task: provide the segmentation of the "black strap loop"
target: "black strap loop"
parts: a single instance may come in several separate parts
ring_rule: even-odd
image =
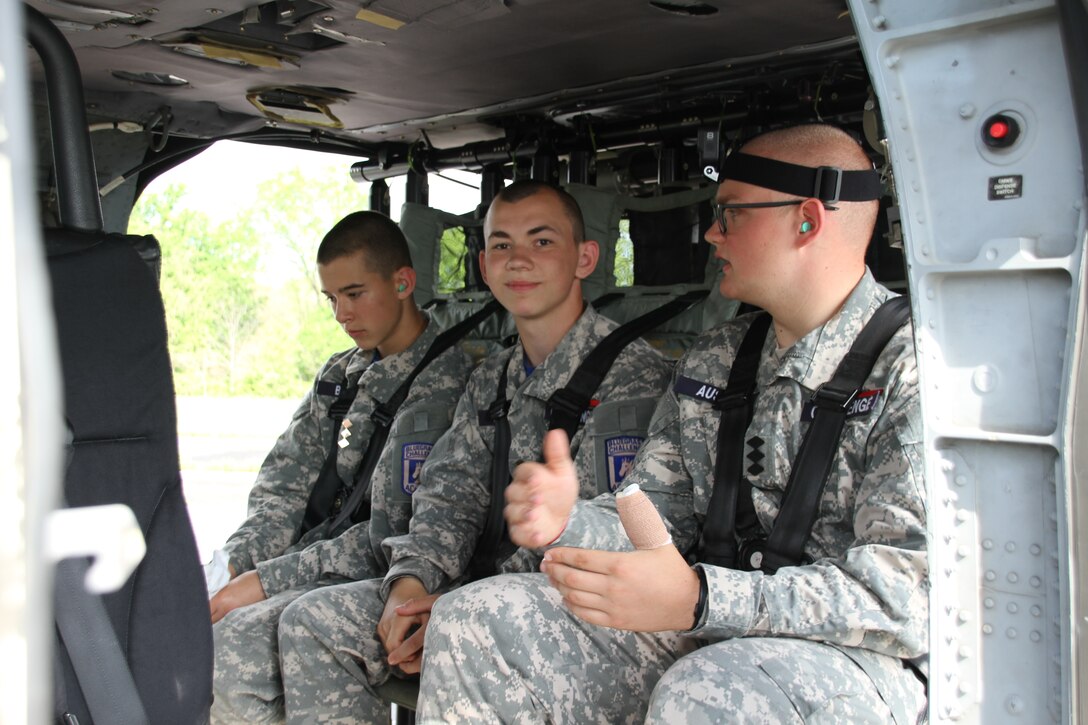
[[[334,508],[337,497],[344,484],[337,471],[336,463],[340,431],[343,420],[358,392],[358,386],[343,383],[339,397],[329,406],[328,415],[333,420],[333,435],[328,453],[309,496],[299,535],[305,534],[326,520]]]

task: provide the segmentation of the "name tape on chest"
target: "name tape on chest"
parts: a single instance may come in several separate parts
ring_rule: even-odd
[[[722,389],[708,383],[680,376],[672,388],[676,394],[693,398],[710,403],[714,403],[722,393]],[[868,415],[879,406],[884,390],[880,389],[860,391],[846,407],[846,419]],[[815,416],[816,404],[807,401],[802,410],[801,422],[811,422]]]
[[[316,385],[316,391],[317,395],[339,397],[344,389],[344,384],[340,382],[319,380]]]
[[[674,386],[674,392],[678,395],[682,395],[711,403],[715,402],[722,391],[722,389],[710,384],[681,376],[677,380]]]
[[[880,389],[861,391],[846,405],[846,419],[868,415],[879,406],[884,390]],[[812,422],[817,406],[809,400],[804,406],[801,417],[801,422]]]

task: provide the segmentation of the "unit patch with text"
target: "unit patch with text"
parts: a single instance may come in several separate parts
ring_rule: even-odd
[[[632,469],[635,458],[644,439],[636,436],[619,436],[605,440],[605,450],[608,463],[609,486],[611,491],[615,492]]]
[[[409,495],[413,494],[418,485],[422,466],[433,447],[431,443],[405,443],[402,448],[402,475],[401,486],[403,491]]]

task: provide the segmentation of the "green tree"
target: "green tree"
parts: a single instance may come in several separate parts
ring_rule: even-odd
[[[451,227],[444,230],[440,241],[439,278],[436,285],[436,291],[440,293],[450,293],[459,291],[465,288],[466,262],[467,255],[465,230],[461,227]]]
[[[313,178],[305,176],[300,169],[296,168],[260,183],[257,188],[257,201],[247,215],[253,227],[267,245],[286,251],[296,271],[298,278],[308,280],[315,294],[319,293],[315,275],[316,252],[325,233],[341,218],[354,211],[367,208],[368,190],[341,176],[331,174],[325,178]]]
[[[185,395],[250,395],[297,398],[307,390],[317,369],[333,352],[349,348],[352,343],[333,320],[316,279],[316,250],[326,231],[344,215],[367,206],[366,192],[331,165],[329,175],[310,178],[295,168],[258,184],[256,202],[224,223],[214,224],[206,214],[186,206],[187,188],[173,183],[162,191],[143,195],[132,212],[129,232],[156,234],[163,249],[162,291],[166,308],[177,394]]]
[[[131,233],[156,235],[162,248],[161,288],[166,309],[176,388],[179,394],[233,394],[240,392],[245,345],[256,331],[263,300],[254,280],[259,254],[257,238],[248,227],[231,222],[214,226],[205,214],[185,207],[181,202],[186,192],[183,185],[170,185],[164,192],[149,195],[135,207],[128,227]]]
[[[264,258],[270,263],[263,265],[271,303],[264,315],[253,345],[257,360],[249,369],[244,386],[247,394],[297,398],[307,390],[318,368],[334,352],[348,348],[353,344],[336,323],[321,292],[316,273],[316,250],[326,233],[341,217],[368,206],[366,189],[352,182],[334,167],[327,176],[316,178],[306,176],[296,168],[260,183],[255,204],[243,217],[260,238]]]
[[[616,242],[615,249],[614,272],[615,286],[620,287],[633,286],[634,271],[633,246],[629,231],[630,223],[628,219],[622,219],[619,224],[619,237]]]

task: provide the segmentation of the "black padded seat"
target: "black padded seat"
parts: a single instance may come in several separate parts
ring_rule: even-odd
[[[183,495],[179,470],[175,404],[163,306],[152,264],[158,261],[158,245],[153,238],[54,230],[44,230],[64,385],[65,412],[74,439],[63,490],[69,507],[122,503],[131,507],[147,541],[147,555],[121,590],[103,596],[104,605],[126,657],[151,724],[208,722],[212,679],[212,638],[205,583]],[[65,648],[59,640],[57,708],[73,713],[82,725],[92,722]]]

